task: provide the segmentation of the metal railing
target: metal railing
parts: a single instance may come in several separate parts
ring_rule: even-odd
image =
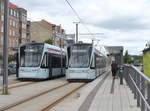
[[[124,66],[124,74],[123,74],[126,81],[128,85],[134,94],[134,98],[137,99],[137,106],[141,108],[141,111],[150,111],[150,78],[140,71],[140,70],[133,66],[125,65]]]

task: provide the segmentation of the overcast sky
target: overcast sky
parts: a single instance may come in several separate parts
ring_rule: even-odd
[[[103,34],[93,36],[89,35],[90,36],[80,36],[79,40],[83,40],[89,42],[91,42],[92,37],[96,39],[94,40],[100,39],[99,43],[102,45],[110,45],[108,46],[114,45],[112,46],[120,45],[125,47],[125,50],[128,50],[130,54],[141,54],[143,49],[144,49],[145,45],[150,39],[150,0],[68,0],[71,4],[72,6],[77,12],[84,23],[91,33],[101,33]],[[10,0],[15,4],[28,10],[28,18],[32,20],[39,20],[44,19],[48,21],[62,26],[66,31],[66,33],[75,33],[75,24],[72,23],[75,21],[79,21],[78,19],[71,9],[65,1],[66,0]],[[80,24],[79,27],[79,33],[90,33],[84,25]]]

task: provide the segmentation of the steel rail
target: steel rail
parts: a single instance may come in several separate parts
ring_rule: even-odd
[[[14,86],[7,87],[9,88],[7,89],[12,89],[24,86],[30,86],[28,85],[38,84],[40,82],[33,82],[31,83],[21,84]],[[20,82],[17,82],[13,84],[19,83]],[[0,93],[2,90],[3,89],[0,89]],[[12,83],[11,85],[13,85]]]
[[[69,96],[76,92],[78,90],[85,86],[85,85],[89,83],[85,83],[72,90],[68,93],[61,97],[56,100],[41,110],[42,111],[47,111],[51,109],[55,106],[61,102]]]
[[[63,84],[58,86],[54,88],[50,89],[47,90],[39,93],[35,95],[33,95],[27,98],[16,102],[9,105],[5,106],[0,109],[0,111],[4,111],[12,108],[17,106],[18,105],[22,104],[31,100],[38,97],[48,93],[52,91],[56,90],[69,84],[71,83],[65,83]]]

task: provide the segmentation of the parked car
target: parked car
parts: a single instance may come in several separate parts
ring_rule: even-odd
[[[8,73],[9,75],[14,74],[16,74],[16,64],[9,64],[8,67]]]

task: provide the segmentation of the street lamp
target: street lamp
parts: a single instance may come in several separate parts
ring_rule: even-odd
[[[81,22],[72,22],[76,24],[76,43],[78,43],[78,24]]]
[[[3,73],[3,93],[4,95],[8,94],[8,33],[9,27],[8,22],[9,16],[8,18],[9,14],[8,16],[9,12],[8,14],[9,8],[9,0],[4,0],[4,37],[3,52],[3,70],[4,68]]]

